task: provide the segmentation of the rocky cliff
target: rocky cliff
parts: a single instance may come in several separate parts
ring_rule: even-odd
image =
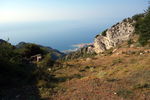
[[[94,42],[94,46],[93,50],[97,53],[99,53],[104,52],[104,51],[117,46],[117,45],[123,43],[121,42],[126,41],[130,39],[130,35],[131,37],[132,35],[133,34],[135,29],[133,24],[136,22],[129,18],[122,21],[123,22],[118,23],[110,28],[110,29],[105,30],[103,33],[96,36]]]
[[[92,55],[96,53],[97,54],[101,53],[109,49],[114,48],[118,45],[123,43],[123,42],[128,40],[131,39],[132,36],[135,30],[135,28],[134,24],[136,23],[133,19],[129,18],[126,19],[125,18],[122,22],[115,24],[117,25],[114,25],[110,28],[97,35],[94,40],[94,43],[91,45],[81,48],[78,50],[65,56],[65,59],[71,59],[71,58],[73,59],[81,57],[84,55],[89,55],[93,54]]]

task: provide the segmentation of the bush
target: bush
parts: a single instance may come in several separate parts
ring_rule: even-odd
[[[32,44],[26,44],[24,47],[19,49],[20,50],[20,54],[24,57],[30,58],[30,57],[35,55],[38,54],[44,54],[44,50],[41,49],[38,45]]]
[[[113,53],[113,48],[107,50],[103,53],[106,55],[112,55]]]
[[[138,14],[136,15],[135,15],[131,18],[135,21],[138,21],[145,16],[143,15],[145,14]]]
[[[34,45],[28,45],[27,47],[23,48],[17,48],[6,42],[2,43],[0,43],[0,99],[4,98],[11,99],[9,100],[14,99],[11,95],[14,94],[15,96],[18,95],[18,91],[17,93],[18,90],[20,95],[21,93],[25,94],[23,95],[29,98],[30,96],[38,98],[39,96],[38,92],[39,92],[37,87],[46,87],[51,88],[53,87],[51,83],[53,83],[54,79],[54,76],[51,75],[47,69],[48,64],[49,65],[53,64],[50,58],[50,54],[47,54],[43,60],[43,66],[45,66],[47,67],[36,67],[38,66],[34,64],[25,59],[25,57],[28,57],[36,53],[42,53],[41,49],[38,47]],[[32,92],[33,91],[27,90],[30,89],[31,87],[35,94],[28,94]],[[22,54],[26,54],[25,55],[23,58]],[[28,89],[23,89],[26,87]],[[30,99],[25,99],[28,100]],[[35,99],[38,100],[40,99]],[[29,92],[26,92],[27,91]]]
[[[135,89],[141,89],[146,88],[150,88],[150,84],[148,83],[145,83],[141,84],[137,84],[134,86],[132,87]]]
[[[128,46],[129,46],[134,43],[133,42],[133,41],[134,40],[130,39],[126,42],[128,42]]]
[[[100,35],[99,34],[94,37],[96,38],[100,36]]]
[[[112,62],[112,66],[116,65],[117,64],[122,63],[122,59],[118,58],[119,59],[114,59]]]
[[[144,17],[142,18],[137,18],[137,17],[136,15],[135,19],[138,19],[136,24],[135,27],[135,31],[138,35],[139,33],[139,37],[140,35],[138,42],[139,40],[139,43],[143,46],[147,44],[150,39],[150,7],[146,12]]]
[[[16,49],[15,47],[8,43],[2,43],[4,44],[0,44],[0,66],[1,70],[0,71],[0,87],[6,87],[19,86],[25,84],[29,82],[29,80],[33,78],[32,73],[33,71],[34,73],[35,67],[34,65],[27,64],[29,63],[24,63],[22,58],[19,54],[19,53],[15,51]]]
[[[102,36],[106,36],[107,34],[106,35],[107,30],[108,29],[104,30],[101,34]]]
[[[109,78],[105,81],[111,82],[115,82],[119,80],[114,78],[113,78]]]
[[[117,91],[117,95],[126,99],[127,98],[131,97],[133,93],[132,91],[125,89],[120,89]]]
[[[51,54],[49,53],[47,54],[46,54],[44,58],[39,64],[40,66],[45,67],[53,66],[54,62],[51,57]]]

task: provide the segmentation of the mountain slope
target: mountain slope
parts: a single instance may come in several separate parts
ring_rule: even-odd
[[[149,12],[134,16],[131,18],[126,19],[121,22],[116,24],[95,37],[94,45],[82,48],[79,50],[66,56],[64,61],[62,63],[62,67],[58,68],[58,70],[54,70],[53,74],[54,74],[56,78],[60,80],[57,86],[57,92],[53,94],[52,99],[55,100],[149,100],[150,96],[150,41],[149,31],[150,33],[149,20],[150,22],[149,16]],[[94,51],[96,54],[92,56],[91,55]],[[143,45],[143,41],[145,45]]]
[[[50,53],[51,56],[53,60],[56,60],[61,57],[64,56],[64,53],[62,53],[59,51],[50,47],[42,46],[37,44],[29,43],[21,42],[15,46],[19,49],[23,49],[28,45],[32,45],[32,44],[37,46],[41,48],[43,50],[48,53]]]
[[[54,72],[55,77],[59,79],[63,79],[64,80],[60,81],[57,87],[58,88],[57,93],[53,95],[53,100],[82,100],[80,99],[87,100],[149,100],[150,96],[150,61],[150,49],[141,48],[137,49],[129,48],[120,48],[112,55],[105,55],[97,56],[89,58],[81,58],[68,61],[64,62],[64,67],[61,68],[55,71]]]

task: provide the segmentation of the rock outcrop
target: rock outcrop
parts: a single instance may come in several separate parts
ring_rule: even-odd
[[[100,34],[95,37],[94,43],[92,43],[92,44],[85,47],[81,48],[80,49],[65,56],[65,59],[72,59],[76,58],[74,59],[81,57],[85,57],[85,55],[87,56],[92,55],[96,53],[97,54],[101,53],[107,50],[115,47],[120,44],[121,44],[125,41],[129,40],[133,34],[135,30],[134,23],[135,25],[135,21],[133,19],[129,18],[128,19],[124,19],[122,22],[118,23],[117,24],[112,26],[111,28],[106,30]]]
[[[133,24],[136,23],[131,19],[129,18],[122,21],[123,22],[117,23],[117,24],[113,26],[109,29],[103,32],[103,34],[97,35],[94,42],[94,48],[93,48],[96,53],[100,53],[104,52],[104,51],[117,46],[117,45],[123,43],[121,42],[129,40],[131,35],[133,34],[135,29]]]
[[[94,55],[95,55],[95,53],[93,49],[94,48],[93,45],[87,45],[89,46],[83,47],[81,48],[76,51],[70,53],[63,57],[62,60],[67,60],[81,58],[90,57]]]

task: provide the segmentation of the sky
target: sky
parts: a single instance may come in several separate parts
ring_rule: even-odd
[[[0,0],[0,22],[3,23],[18,22],[45,21],[52,21],[57,20],[55,21],[64,20],[91,20],[100,18],[104,18],[112,16],[113,17],[117,16],[119,17],[124,15],[128,16],[136,12],[140,12],[146,8],[147,6],[147,0]]]
[[[82,43],[92,42],[95,35],[114,24],[124,19],[125,18],[133,16],[134,14],[143,13],[144,11],[148,6],[148,0],[0,0],[0,38],[4,38],[9,37],[11,43],[16,44],[20,41],[32,42],[39,43],[39,44],[51,46],[60,50],[69,49],[70,44],[71,45]],[[62,45],[66,45],[67,46],[62,46]],[[64,42],[65,40],[65,43],[61,43]]]

